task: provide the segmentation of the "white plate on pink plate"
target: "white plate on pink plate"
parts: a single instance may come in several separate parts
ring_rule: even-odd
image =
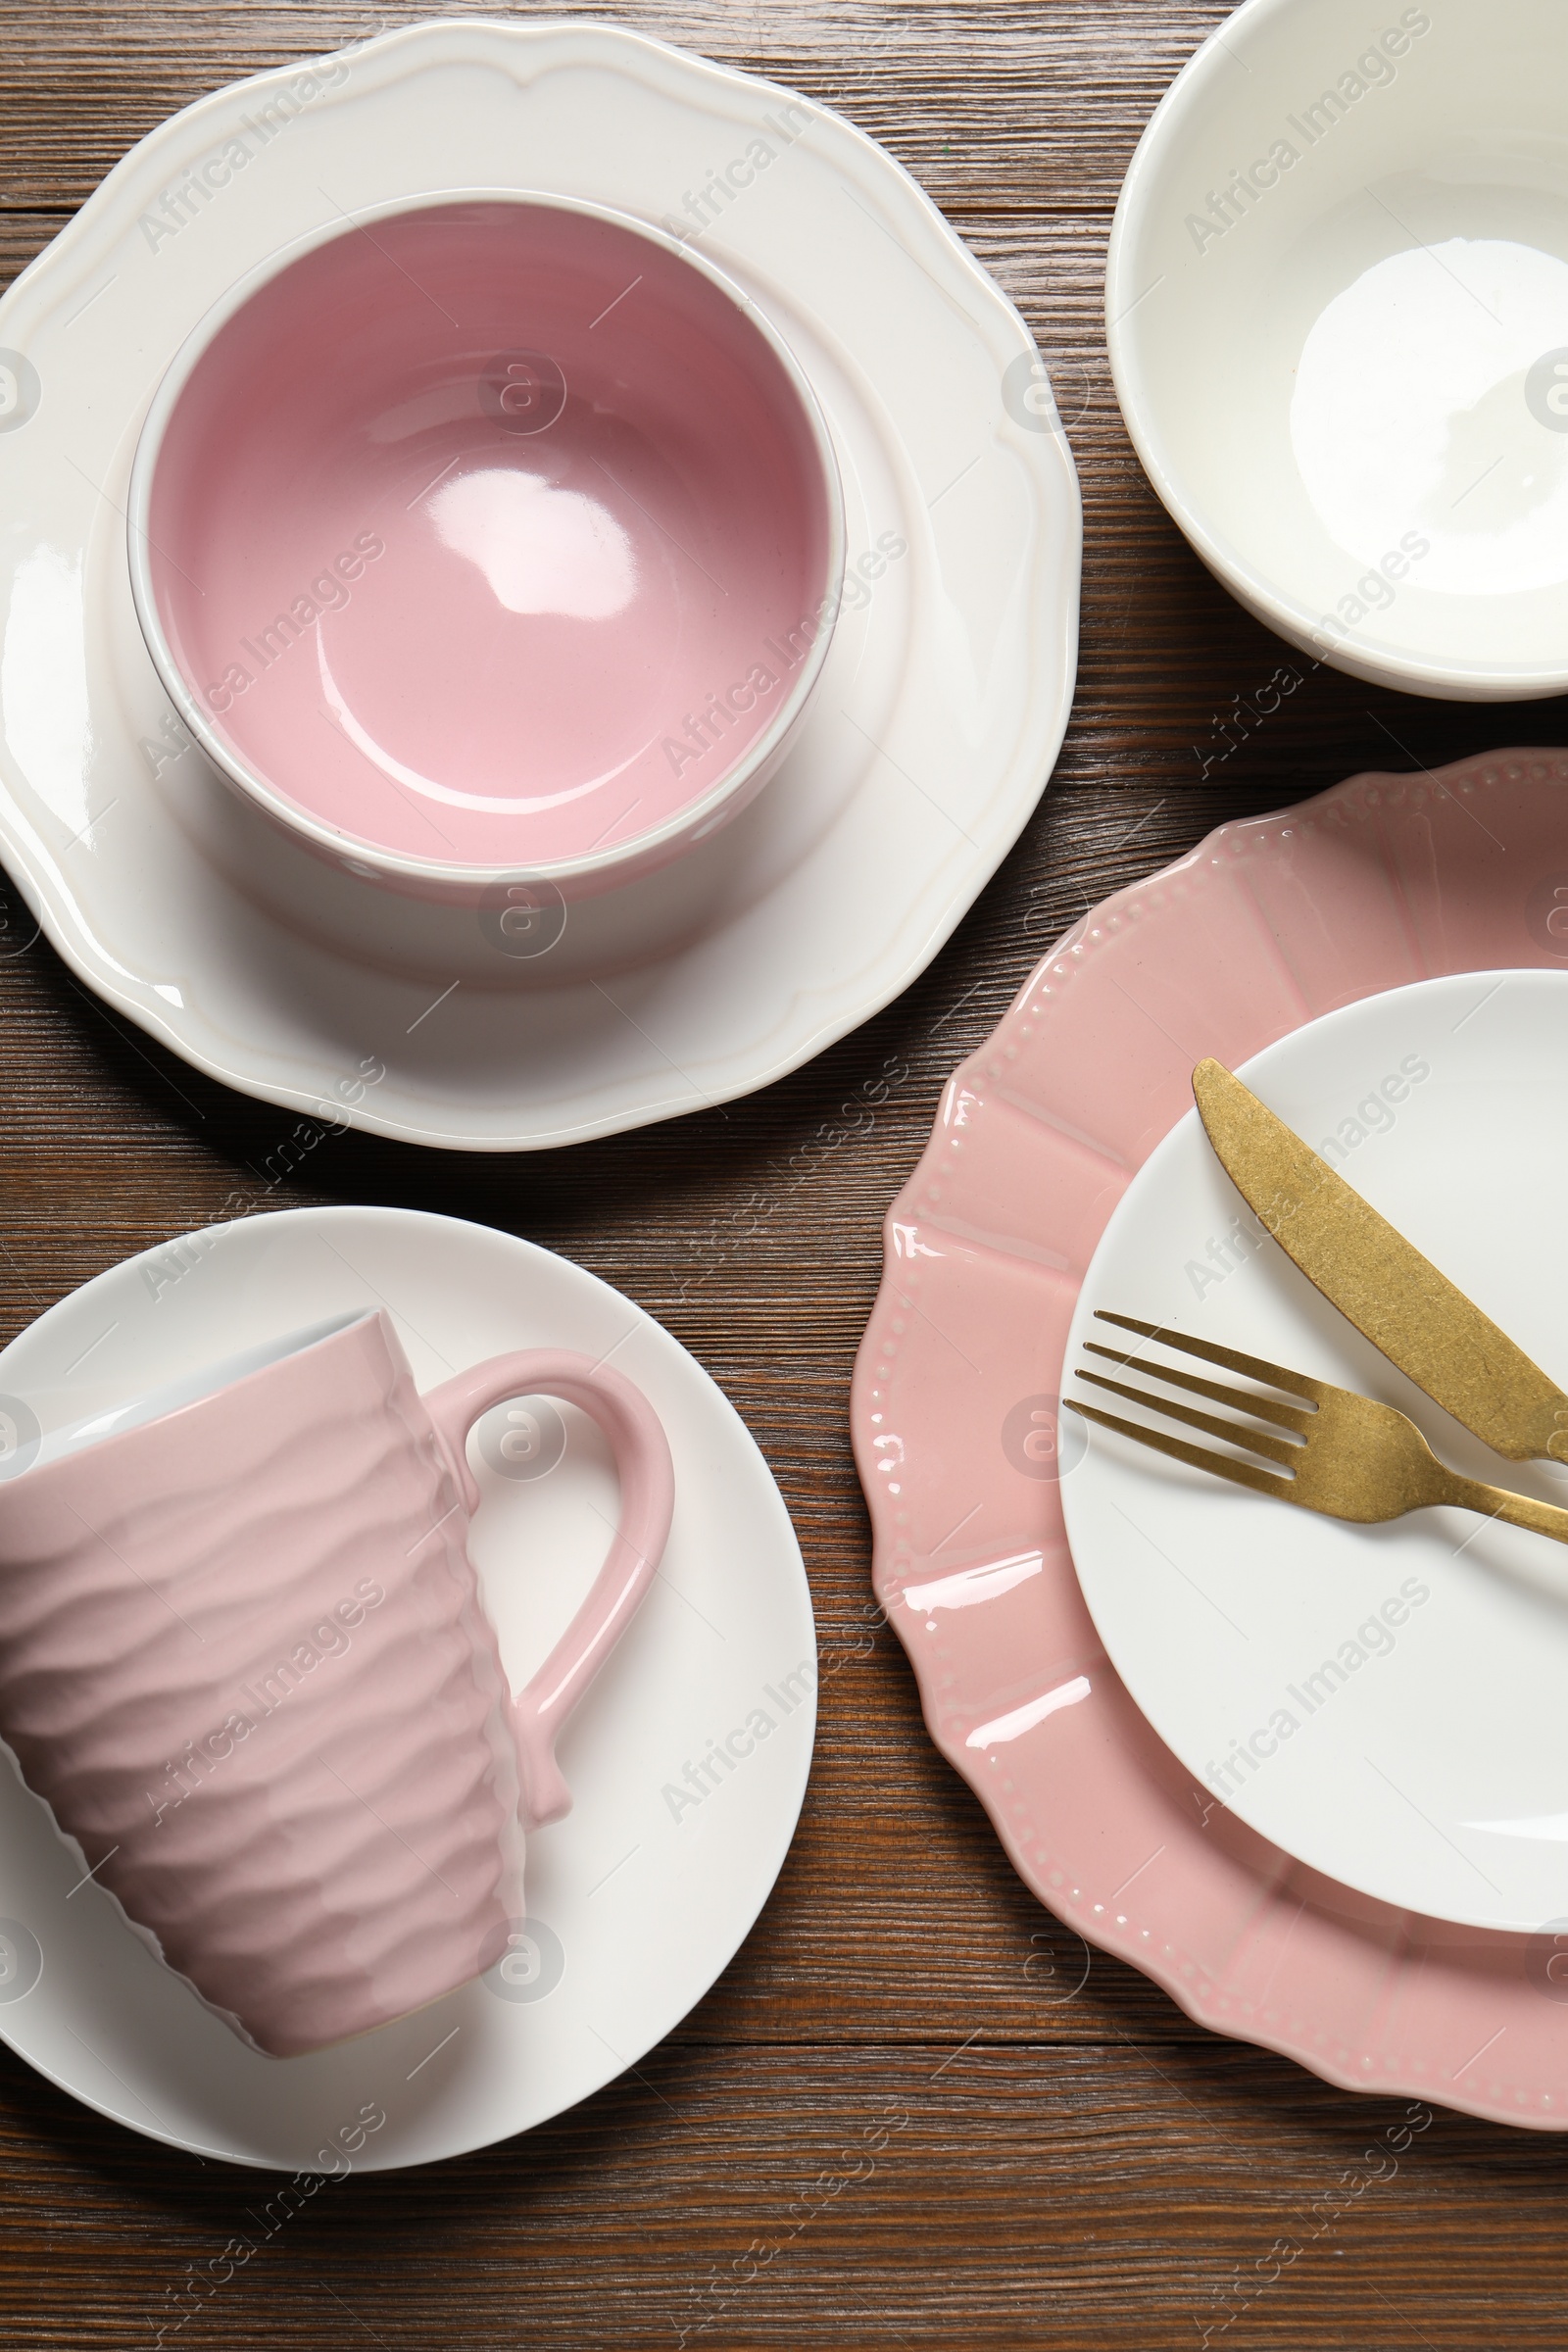
[[[888,1216],[885,1277],[858,1361],[852,1407],[855,1446],[873,1520],[875,1588],[912,1659],[932,1738],[976,1789],[1025,1883],[1087,1938],[1143,1969],[1205,2026],[1288,2053],[1336,2083],[1421,2096],[1487,2116],[1554,2130],[1568,2125],[1567,1940],[1446,1923],[1350,1889],[1298,1862],[1230,1812],[1155,1734],[1104,1653],[1067,1549],[1059,1484],[1079,1455],[1057,1439],[1062,1359],[1085,1274],[1108,1218],[1141,1166],[1191,1106],[1191,1067],[1210,1052],[1234,1068],[1325,1012],[1443,973],[1568,967],[1568,753],[1523,751],[1413,777],[1360,776],[1299,808],[1223,827],[1179,863],[1096,907],[1035,970],[996,1033],[950,1080],[930,1145]]]
[[[549,2119],[639,2062],[710,1987],[753,1925],[784,1861],[806,1788],[814,1726],[815,1643],[808,1588],[788,1513],[756,1444],[710,1377],[660,1325],[592,1274],[522,1240],[452,1218],[390,1208],[332,1206],[259,1215],[190,1233],[112,1268],[58,1302],[0,1352],[0,1445],[15,1445],[18,1398],[46,1433],[305,1324],[366,1306],[389,1311],[422,1391],[462,1364],[513,1348],[556,1344],[613,1358],[654,1403],[670,1441],[678,1486],[674,1525],[657,1583],[564,1736],[562,1758],[575,1800],[567,1818],[528,1838],[526,1920],[514,1951],[485,1978],[416,2015],[308,2058],[270,2060],[240,2041],[135,1936],[0,1752],[0,2037],[53,2082],[126,2128],[201,2156],[288,2171],[337,2173],[428,2163],[495,2142]],[[581,1415],[546,1405],[526,1419],[503,1405],[477,1426],[468,1452],[482,1491],[470,1549],[514,1687],[542,1660],[590,1584],[616,1506],[609,1452]],[[728,1770],[711,1760],[716,1741],[730,1741]]]
[[[52,943],[86,985],[195,1066],[249,1095],[417,1143],[488,1151],[533,1150],[617,1131],[743,1095],[792,1069],[885,1004],[928,964],[1015,840],[1045,786],[1061,741],[1075,677],[1081,522],[1076,476],[1034,345],[1019,316],[900,165],[841,118],[775,86],[609,24],[447,20],[400,28],[346,52],[221,89],[168,120],[126,156],[0,305],[0,855]],[[421,906],[325,865],[215,775],[163,693],[131,606],[123,514],[137,433],[165,369],[192,327],[235,280],[292,240],[400,197],[480,185],[587,199],[676,233],[734,281],[795,353],[825,415],[843,485],[851,588],[801,738],[753,807],[662,873],[505,933],[499,912]]]
[[[1061,1494],[1072,1555],[1095,1624],[1122,1680],[1153,1727],[1200,1783],[1268,1839],[1329,1876],[1394,1905],[1479,1927],[1531,1932],[1568,1917],[1568,1753],[1561,1707],[1568,1681],[1568,1548],[1448,1509],[1359,1527],[1241,1491],[1097,1426]],[[1568,1381],[1568,1258],[1557,1244],[1568,1141],[1568,970],[1448,976],[1364,1000],[1291,1033],[1246,1067],[1247,1082],[1549,1372]],[[1129,1313],[1390,1402],[1420,1426],[1441,1460],[1476,1479],[1568,1505],[1568,1465],[1504,1462],[1433,1403],[1325,1300],[1252,1217],[1214,1155],[1194,1108],[1151,1154],[1116,1207],[1086,1275],[1064,1359],[1064,1393],[1152,1427],[1158,1422],[1072,1377],[1083,1366],[1157,1394],[1159,1385],[1087,1356],[1088,1341],[1201,1370],[1095,1320],[1097,1308]]]

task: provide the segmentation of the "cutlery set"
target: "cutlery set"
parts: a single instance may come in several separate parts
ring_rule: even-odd
[[[1209,1141],[1240,1194],[1303,1273],[1396,1367],[1494,1450],[1512,1459],[1568,1459],[1568,1397],[1496,1326],[1224,1066],[1210,1057],[1193,1072],[1193,1091]],[[1097,1309],[1098,1317],[1165,1347],[1209,1361],[1298,1399],[1290,1404],[1095,1345],[1090,1353],[1230,1408],[1225,1419],[1081,1367],[1077,1378],[1274,1464],[1272,1472],[1070,1398],[1078,1415],[1181,1462],[1297,1506],[1352,1521],[1378,1523],[1431,1507],[1455,1506],[1568,1544],[1568,1510],[1460,1477],[1439,1461],[1416,1426],[1393,1407],[1261,1359],[1123,1315]]]

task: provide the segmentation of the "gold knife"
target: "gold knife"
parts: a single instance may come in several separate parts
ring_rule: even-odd
[[[1376,1348],[1459,1422],[1507,1459],[1568,1459],[1568,1397],[1512,1341],[1220,1062],[1209,1057],[1192,1073],[1195,1099],[1209,1140],[1233,1182],[1264,1226],[1313,1284]]]

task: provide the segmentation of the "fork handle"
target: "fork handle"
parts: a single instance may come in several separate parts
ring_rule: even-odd
[[[1475,1481],[1454,1477],[1451,1488],[1439,1498],[1444,1502],[1456,1504],[1484,1516],[1568,1544],[1568,1509]]]

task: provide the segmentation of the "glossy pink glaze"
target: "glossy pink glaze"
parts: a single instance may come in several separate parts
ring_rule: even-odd
[[[202,344],[155,447],[146,504],[146,574],[170,655],[229,760],[335,836],[437,866],[537,869],[633,846],[700,805],[754,753],[817,660],[838,580],[837,493],[798,384],[742,300],[681,253],[614,218],[532,200],[441,202],[378,214],[275,268]]]
[[[992,1038],[953,1075],[923,1159],[888,1214],[885,1279],[858,1356],[851,1406],[856,1451],[873,1521],[875,1589],[913,1662],[932,1738],[982,1798],[1025,1883],[1083,1936],[1144,1969],[1203,2025],[1279,2050],[1345,2086],[1406,2094],[1537,2128],[1568,2128],[1568,2025],[1550,1938],[1486,1934],[1391,1909],[1322,1879],[1257,1838],[1192,1779],[1149,1728],[1102,1653],[1078,1587],[1062,1525],[1054,1402],[1077,1292],[1100,1235],[1133,1173],[1191,1104],[1191,1066],[1209,1053],[1235,1066],[1306,1020],[1357,999],[1442,972],[1568,964],[1568,753],[1514,752],[1450,767],[1434,777],[1361,776],[1295,809],[1223,827],[1186,859],[1096,907],[1037,968]]]
[[[297,2056],[392,2021],[479,1975],[505,1951],[509,1921],[522,1915],[523,1823],[554,1818],[570,1804],[553,1756],[554,1735],[651,1582],[670,1521],[673,1471],[658,1419],[629,1381],[575,1354],[544,1349],[496,1359],[419,1398],[389,1319],[377,1312],[175,1410],[0,1484],[0,1731],[38,1794],[131,1921],[212,2007],[268,2055]],[[570,1397],[607,1428],[622,1478],[621,1530],[589,1598],[541,1673],[514,1704],[465,1544],[476,1490],[463,1450],[467,1426],[491,1401],[543,1391]]]

